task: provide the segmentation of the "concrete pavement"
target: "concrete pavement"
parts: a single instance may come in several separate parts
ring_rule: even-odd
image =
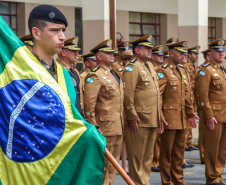
[[[193,151],[185,152],[185,158],[187,159],[187,163],[191,163],[195,165],[193,168],[188,168],[184,169],[184,178],[186,182],[187,185],[205,185],[205,165],[200,163],[199,156],[199,150],[197,150]],[[160,173],[151,173],[150,184],[151,185],[161,185],[161,182]],[[126,183],[119,174],[117,174],[114,183],[114,185],[126,185]],[[226,169],[223,174],[223,177],[226,182]]]

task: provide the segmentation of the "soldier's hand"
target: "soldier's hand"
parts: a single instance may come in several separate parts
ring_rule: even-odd
[[[191,127],[194,128],[198,127],[197,126],[196,118],[197,119],[198,119],[200,118],[196,115],[188,119],[189,122]]]
[[[164,121],[160,123],[160,128],[159,126],[158,130],[161,135],[164,131],[164,125],[168,125],[169,124],[165,121]]]
[[[136,132],[138,129],[138,123],[140,123],[140,119],[139,118],[136,120],[129,120],[129,126],[132,131]]]
[[[215,129],[215,124],[217,124],[217,120],[213,117],[213,118],[208,119],[206,122],[208,128],[212,131]]]

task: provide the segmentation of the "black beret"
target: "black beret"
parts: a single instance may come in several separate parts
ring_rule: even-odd
[[[60,10],[59,11],[56,7],[49,5],[40,5],[36,7],[31,11],[29,18],[33,18],[46,21],[51,22],[58,24],[64,24],[66,28],[68,24],[67,20]]]

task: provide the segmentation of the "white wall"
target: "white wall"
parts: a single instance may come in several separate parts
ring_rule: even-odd
[[[48,0],[50,1],[44,0],[2,0],[0,1],[13,2],[18,2],[33,3],[43,4],[58,5],[67,6],[82,7],[82,1],[84,0]],[[89,0],[91,1],[93,0]]]
[[[177,14],[178,10],[178,0],[116,0],[116,6],[117,10],[133,11],[142,12],[161,13],[173,14]]]
[[[196,25],[203,26],[207,26],[208,24],[208,0],[179,0],[178,3],[178,25],[181,26],[198,26]]]

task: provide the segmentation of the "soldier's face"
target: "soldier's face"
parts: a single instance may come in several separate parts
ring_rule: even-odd
[[[152,60],[153,60],[158,63],[161,64],[163,63],[163,56],[155,55],[156,54],[153,55],[152,53]]]
[[[86,61],[86,66],[91,69],[92,69],[97,65],[97,61],[90,59],[88,59],[87,63]]]
[[[64,34],[65,29],[65,25],[61,24],[57,24],[49,22],[47,22],[46,26],[41,31],[39,28],[35,27],[33,27],[32,32],[35,39],[35,44],[39,45],[42,50],[47,53],[51,55],[57,54],[61,51],[63,46],[64,46],[65,35]]]
[[[150,60],[152,55],[152,51],[150,47],[144,46],[139,47],[141,48],[136,48],[135,51],[138,56],[138,57],[142,58],[146,60]]]
[[[198,61],[198,58],[199,54],[191,52],[189,55],[189,57],[192,63],[194,63]]]
[[[114,61],[114,54],[112,53],[103,52],[99,52],[98,56],[97,54],[97,59],[101,62],[106,64],[107,65],[112,65],[112,64]]]
[[[183,64],[187,63],[187,58],[189,58],[185,55],[184,59],[181,64]]]
[[[77,65],[76,64],[78,55],[78,51],[77,50],[73,50],[63,49],[65,53],[65,56],[64,56],[69,63]]]
[[[216,62],[217,63],[222,63],[224,61],[225,57],[225,52],[223,51],[218,51],[214,49],[211,49],[210,53],[209,54],[210,57],[212,61]]]
[[[171,55],[170,55],[173,59],[176,64],[183,64],[185,60],[186,56],[185,57],[185,53],[177,51],[178,50],[173,50],[175,51],[171,52]]]

